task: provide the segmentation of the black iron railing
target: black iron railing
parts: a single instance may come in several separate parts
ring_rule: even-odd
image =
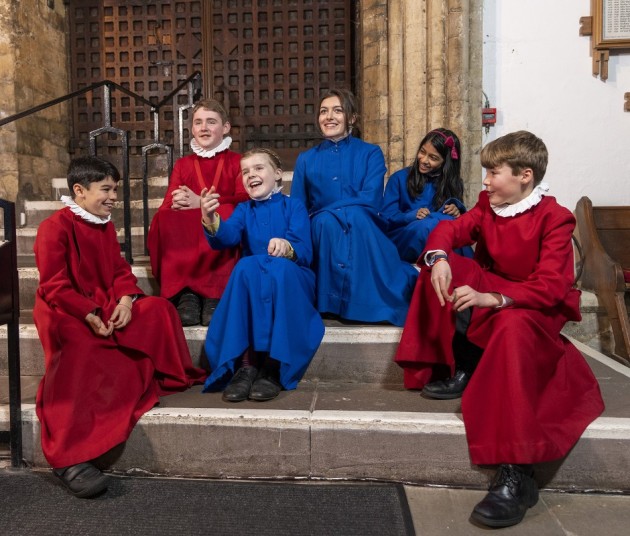
[[[112,81],[105,80],[31,108],[0,120],[0,127],[85,94],[103,88],[104,126],[89,133],[89,153],[96,157],[97,148],[96,139],[103,134],[114,134],[119,142],[122,155],[123,205],[124,237],[123,248],[127,262],[133,263],[131,224],[131,193],[129,171],[129,144],[127,131],[114,127],[111,121],[111,90],[120,91],[151,108],[154,125],[154,142],[142,147],[142,159],[143,185],[142,192],[144,243],[144,255],[148,254],[147,247],[147,237],[149,225],[148,186],[148,158],[151,151],[162,150],[167,154],[168,173],[169,177],[173,167],[173,147],[160,140],[159,123],[159,116],[161,108],[172,100],[183,88],[187,87],[188,103],[178,107],[177,124],[179,142],[176,153],[178,157],[183,156],[183,112],[194,105],[201,95],[202,80],[200,71],[196,71],[178,85],[173,91],[156,104]]]
[[[0,271],[2,275],[0,279],[0,325],[7,324],[7,332],[8,357],[7,361],[9,385],[9,399],[10,429],[8,435],[12,467],[20,467],[22,463],[22,437],[20,367],[19,338],[19,296],[16,235],[15,204],[11,202],[0,199],[0,208],[3,212],[4,238],[0,240]],[[4,438],[7,432],[0,432],[0,437]]]

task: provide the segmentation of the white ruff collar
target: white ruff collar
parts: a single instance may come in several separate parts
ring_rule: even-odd
[[[66,206],[70,208],[72,212],[80,217],[84,220],[91,223],[98,224],[104,224],[108,223],[111,219],[111,214],[106,217],[108,218],[101,218],[87,211],[81,207],[69,196],[63,195],[60,199]]]
[[[492,210],[498,215],[502,217],[510,217],[515,216],[525,211],[538,204],[542,199],[545,193],[549,191],[549,185],[541,181],[527,197],[514,204],[505,204],[497,206],[491,205]]]
[[[204,149],[198,144],[194,138],[190,142],[190,147],[194,153],[201,157],[208,158],[212,158],[218,153],[223,151],[229,148],[232,142],[232,138],[230,136],[226,136],[218,146],[212,149]]]

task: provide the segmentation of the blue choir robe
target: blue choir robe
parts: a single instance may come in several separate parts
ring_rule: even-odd
[[[312,260],[312,246],[308,214],[303,204],[280,193],[274,193],[270,199],[263,201],[249,200],[238,205],[228,220],[222,220],[215,236],[205,231],[208,242],[213,249],[229,248],[241,244],[243,257],[237,263],[209,326],[205,344],[205,350],[212,371],[204,386],[204,392],[222,390],[233,374],[236,361],[247,348],[261,352],[268,352],[272,358],[280,362],[280,381],[284,389],[295,389],[319,346],[324,334],[324,325],[315,307],[315,275],[309,267]],[[290,242],[295,252],[296,260],[270,256],[266,251],[271,238],[284,238]]]
[[[444,202],[441,207],[435,207],[433,202],[436,191],[435,183],[431,180],[427,181],[420,195],[413,199],[409,196],[407,185],[407,178],[411,168],[408,167],[398,171],[389,178],[385,191],[382,212],[382,216],[387,220],[387,235],[395,245],[402,260],[415,263],[420,254],[424,249],[428,236],[441,220],[454,220],[455,218],[443,212],[446,204],[455,204],[461,213],[465,213],[466,209],[461,200],[451,197]],[[419,208],[427,208],[432,212],[423,219],[417,219],[416,214]],[[473,254],[471,247],[466,247],[456,251],[461,255],[472,258]]]
[[[298,156],[293,177],[291,196],[304,202],[310,215],[314,252],[314,267],[317,278],[317,306],[320,312],[329,312],[350,320],[372,322],[387,321],[400,327],[404,324],[412,291],[418,274],[410,264],[401,261],[395,246],[384,233],[386,224],[379,213],[383,199],[384,177],[386,169],[383,154],[379,147],[349,136],[338,142],[325,141]]]

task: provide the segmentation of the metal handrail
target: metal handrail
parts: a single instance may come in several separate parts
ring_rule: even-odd
[[[142,147],[143,169],[143,189],[142,200],[143,204],[144,246],[144,253],[147,254],[147,233],[149,224],[148,201],[148,153],[154,149],[165,150],[167,154],[169,177],[172,171],[173,163],[172,147],[162,142],[159,138],[159,130],[157,126],[160,108],[171,101],[174,96],[186,86],[188,86],[188,105],[178,108],[179,128],[183,131],[181,116],[183,109],[190,108],[193,102],[201,96],[201,71],[195,71],[157,104],[152,103],[143,97],[112,81],[108,80],[98,82],[84,88],[10,116],[0,119],[0,127],[77,97],[104,87],[104,95],[103,104],[105,108],[105,126],[89,132],[90,144],[89,151],[92,156],[96,156],[96,138],[101,135],[111,133],[116,134],[119,140],[122,151],[123,209],[124,233],[125,237],[124,244],[125,258],[131,265],[133,261],[131,235],[131,206],[130,193],[128,137],[126,131],[112,127],[111,122],[111,90],[116,89],[149,106],[156,124],[154,131],[155,141]],[[183,145],[181,131],[179,145]],[[183,147],[181,147],[178,156],[182,156]]]
[[[66,95],[28,109],[0,120],[0,127],[43,110],[55,105],[60,104],[91,91],[93,91],[103,86],[108,86],[118,90],[151,107],[152,109],[157,111],[173,97],[178,92],[186,85],[196,79],[200,79],[201,75],[201,71],[194,71],[187,79],[183,81],[168,95],[157,104],[154,104],[143,97],[110,80],[101,81]]]

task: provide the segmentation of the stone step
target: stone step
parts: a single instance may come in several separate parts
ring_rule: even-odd
[[[162,199],[166,191],[168,184],[168,176],[148,177],[148,198]],[[59,200],[62,195],[69,195],[69,191],[67,185],[67,179],[64,177],[51,179],[51,200]],[[142,199],[142,190],[143,188],[141,179],[131,179],[130,184],[131,199]],[[119,188],[118,195],[122,197],[122,183],[119,183]]]
[[[471,466],[468,456],[459,400],[446,401],[426,400],[416,392],[404,391],[399,382],[374,384],[327,381],[310,378],[301,382],[297,390],[283,393],[271,402],[230,404],[222,402],[220,393],[201,394],[199,387],[165,398],[141,419],[125,445],[109,457],[110,467],[115,471],[130,474],[249,479],[371,479],[443,486],[486,487],[490,469]],[[605,414],[591,424],[565,460],[538,465],[537,475],[542,487],[572,491],[617,491],[630,489],[630,473],[623,469],[630,465],[630,424],[627,393],[630,386],[630,370],[576,341],[599,380],[607,407]],[[33,467],[47,467],[40,449],[40,431],[33,404],[34,380],[29,400],[23,404],[24,432],[24,458]],[[0,405],[0,429],[8,427],[8,408]]]
[[[65,206],[61,201],[25,201],[24,205],[26,216],[26,223],[25,228],[30,229],[34,229],[43,221]],[[132,226],[143,227],[143,205],[141,200],[131,200],[130,209]],[[112,212],[112,219],[117,229],[124,228],[123,201],[117,201]],[[155,213],[162,204],[162,199],[150,198],[148,203],[149,209],[149,223]]]
[[[17,254],[20,256],[34,256],[33,249],[37,232],[37,228],[31,227],[24,227],[16,229],[17,241]],[[134,258],[138,256],[144,256],[144,228],[141,226],[132,226],[131,233],[132,250]],[[115,227],[118,239],[122,247],[125,235],[123,225]]]
[[[569,335],[597,350],[610,355],[612,351],[614,342],[609,322],[604,309],[599,305],[596,295],[590,292],[583,291],[581,302],[582,322],[568,322],[563,331]],[[35,293],[38,285],[39,277],[37,268],[31,266],[19,268],[20,292],[20,306],[22,310],[31,310],[34,305]],[[136,263],[131,268],[138,280],[138,284],[147,295],[159,295],[159,288],[153,276],[146,257],[139,256]],[[371,344],[370,335],[365,344]],[[0,327],[0,341],[2,340],[3,334]],[[357,329],[361,326],[356,326],[348,329]],[[3,351],[0,347],[0,357]],[[389,329],[385,325],[383,329]]]
[[[305,380],[340,381],[353,381],[365,383],[402,383],[402,373],[400,368],[392,362],[402,329],[391,326],[344,326],[333,320],[327,320],[325,336],[305,375]],[[19,326],[21,366],[21,375],[35,376],[44,374],[44,356],[40,341],[34,324],[28,323]],[[198,366],[205,365],[205,358],[202,354],[207,328],[200,326],[184,328],[186,337],[193,361]],[[7,326],[0,326],[0,375],[7,375]]]

